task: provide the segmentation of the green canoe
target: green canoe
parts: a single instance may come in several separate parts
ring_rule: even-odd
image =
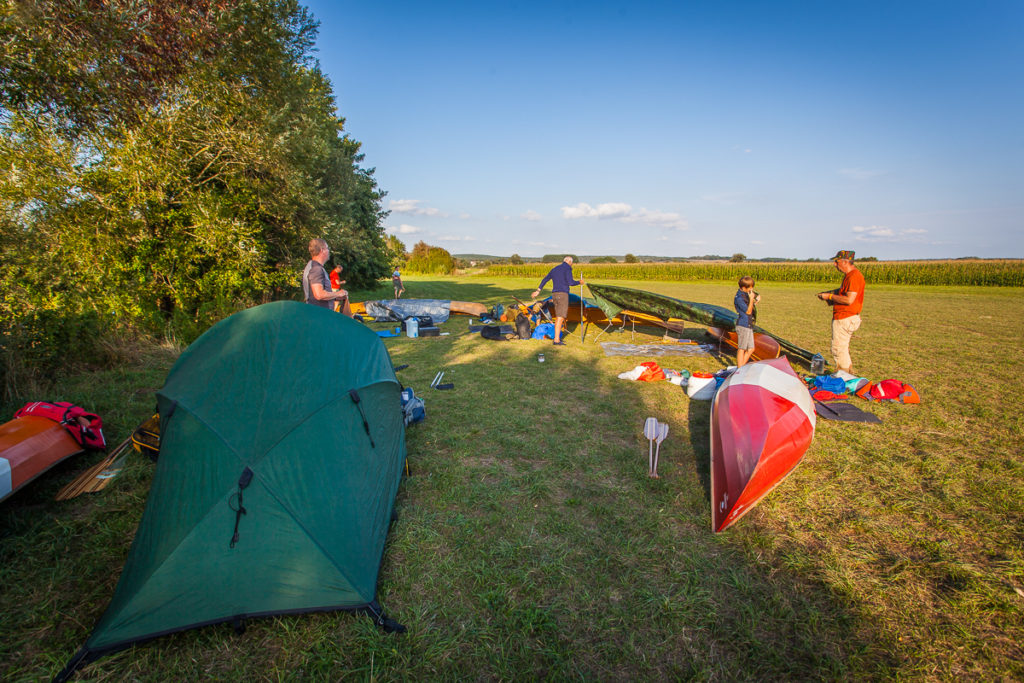
[[[610,320],[624,310],[656,316],[663,319],[676,318],[687,320],[710,327],[728,330],[734,330],[738,315],[733,311],[717,305],[686,301],[645,291],[610,285],[599,285],[586,283],[598,305]],[[809,365],[816,354],[800,347],[760,327],[755,325],[752,330],[775,339],[790,357],[796,357]]]

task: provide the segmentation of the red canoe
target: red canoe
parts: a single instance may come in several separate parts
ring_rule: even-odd
[[[67,457],[82,452],[82,448],[61,424],[43,417],[23,416],[0,425],[0,501],[27,483]]]
[[[728,377],[718,391],[713,402],[711,418],[711,481],[712,527],[715,532],[723,531],[745,514],[790,473],[800,461],[812,441],[815,425],[815,411],[807,388],[792,370],[785,356],[780,358],[747,364]]]

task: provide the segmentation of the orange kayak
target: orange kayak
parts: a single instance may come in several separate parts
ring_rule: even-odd
[[[61,424],[45,418],[29,416],[14,419],[0,426],[0,500],[5,499],[14,492],[64,459],[84,450]]]

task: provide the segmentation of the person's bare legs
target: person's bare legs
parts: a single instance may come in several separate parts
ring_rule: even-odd
[[[554,343],[559,343],[560,341],[561,331],[566,318],[556,317],[555,322]]]

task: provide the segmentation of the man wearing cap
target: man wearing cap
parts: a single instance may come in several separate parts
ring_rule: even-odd
[[[532,294],[532,298],[537,298],[545,284],[550,280],[553,288],[552,298],[555,310],[555,327],[553,345],[565,345],[560,339],[562,330],[568,313],[570,287],[584,283],[582,278],[577,282],[572,276],[572,268],[573,260],[572,256],[566,256],[561,263],[551,269],[541,282],[537,289]]]
[[[308,247],[311,259],[307,264],[303,272],[302,281],[304,300],[308,303],[330,309],[334,308],[334,301],[341,304],[341,312],[351,317],[351,311],[348,300],[348,292],[342,289],[332,291],[330,279],[324,265],[330,259],[330,251],[325,240],[321,238],[314,238],[309,243]]]
[[[839,289],[817,293],[817,297],[833,307],[831,352],[837,369],[853,374],[852,360],[849,350],[849,345],[853,334],[860,326],[865,284],[864,276],[854,265],[855,251],[839,250],[832,259],[837,269],[845,275]]]

